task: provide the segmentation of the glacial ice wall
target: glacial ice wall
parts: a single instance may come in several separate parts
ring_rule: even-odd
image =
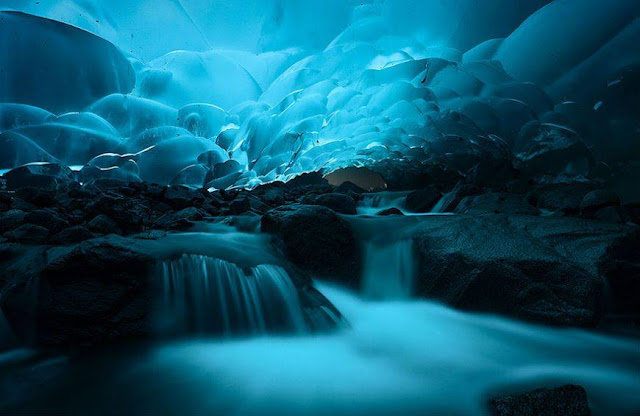
[[[251,186],[316,170],[327,172],[343,167],[385,164],[421,165],[429,161],[443,161],[457,168],[452,159],[530,157],[537,143],[554,136],[601,161],[640,159],[640,49],[640,3],[626,0],[540,0],[524,2],[463,0],[438,2],[333,0],[328,2],[284,0],[260,1],[141,0],[133,5],[126,1],[68,0],[42,3],[0,0],[0,7],[26,13],[0,12],[0,33],[10,41],[0,45],[0,170],[31,162],[50,161],[81,166],[84,180],[107,178],[212,187]]]

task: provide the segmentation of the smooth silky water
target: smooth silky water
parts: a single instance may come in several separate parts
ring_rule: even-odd
[[[151,414],[174,415],[190,414],[261,415],[277,414],[340,415],[346,414],[485,415],[488,397],[575,382],[586,388],[594,415],[636,415],[640,405],[640,351],[638,339],[625,339],[574,329],[557,329],[535,326],[502,318],[455,311],[434,302],[410,299],[412,268],[404,264],[410,260],[411,246],[405,236],[418,218],[352,218],[352,223],[366,250],[362,289],[359,294],[325,282],[317,282],[318,289],[339,309],[348,323],[331,333],[315,334],[305,330],[299,304],[282,265],[265,266],[273,257],[262,235],[235,232],[228,226],[215,226],[192,235],[181,234],[170,237],[171,246],[189,241],[208,247],[201,254],[176,257],[161,264],[157,275],[163,289],[161,303],[171,310],[175,319],[185,319],[196,329],[191,336],[177,339],[114,346],[74,355],[45,355],[24,349],[6,349],[0,356],[0,410],[1,414]],[[268,315],[278,308],[289,324],[287,335],[269,335]],[[217,324],[225,329],[219,337],[210,334]],[[257,245],[264,245],[262,257],[256,257]],[[374,228],[388,238],[374,239]],[[190,304],[179,304],[176,300],[190,300]],[[219,317],[233,317],[235,324]],[[237,266],[242,259],[249,265]],[[214,258],[217,251],[223,259]]]

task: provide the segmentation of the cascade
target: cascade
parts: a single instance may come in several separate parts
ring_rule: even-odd
[[[415,270],[413,252],[413,242],[409,238],[388,243],[382,243],[374,241],[365,243],[363,276],[361,289],[365,296],[377,299],[405,299],[412,296]]]
[[[163,295],[160,315],[161,327],[175,329],[198,334],[219,334],[227,336],[238,334],[262,334],[270,332],[290,332],[299,333],[306,332],[308,328],[297,290],[286,271],[282,267],[273,265],[260,265],[250,268],[243,268],[233,263],[201,255],[184,255],[177,259],[163,261],[161,265],[162,273],[162,291]]]

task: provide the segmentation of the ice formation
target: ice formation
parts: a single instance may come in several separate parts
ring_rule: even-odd
[[[640,158],[637,123],[640,52],[635,44],[640,34],[640,3],[624,0],[497,1],[491,9],[475,0],[453,2],[367,1],[298,2],[291,0],[234,2],[143,0],[132,6],[125,1],[70,0],[43,4],[24,1],[0,0],[0,19],[0,38],[7,39],[0,51],[0,170],[32,162],[53,161],[68,165],[83,165],[84,181],[104,177],[216,188],[254,185],[319,170],[326,174],[339,168],[401,163],[421,164],[426,161],[461,154],[507,157],[535,146],[544,146],[547,137],[562,137],[572,147],[578,142],[603,161]]]

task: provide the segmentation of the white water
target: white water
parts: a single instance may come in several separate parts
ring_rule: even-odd
[[[375,299],[407,299],[412,296],[415,274],[415,269],[413,251],[413,243],[411,239],[402,239],[391,243],[376,241],[365,242],[364,255],[364,267],[361,288],[363,295]]]
[[[263,265],[242,268],[235,264],[203,255],[184,255],[178,259],[163,261],[162,268],[163,304],[161,310],[164,326],[185,328],[189,332],[202,334],[209,333],[228,335],[237,334],[263,334],[271,330],[279,330],[298,333],[305,332],[307,327],[296,288],[287,273],[282,267],[274,265]]]

